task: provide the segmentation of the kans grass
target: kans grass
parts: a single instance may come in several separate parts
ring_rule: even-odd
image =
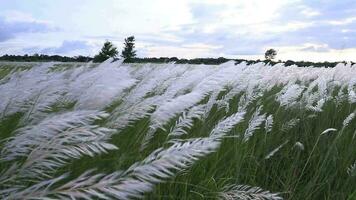
[[[356,199],[356,65],[340,64],[334,68],[286,67],[281,64],[271,66],[260,63],[249,65],[230,62],[216,66],[205,65],[149,64],[125,64],[109,60],[101,64],[55,63],[0,63],[0,199],[228,199]]]

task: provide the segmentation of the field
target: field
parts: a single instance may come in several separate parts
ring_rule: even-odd
[[[216,65],[138,64],[125,64],[108,60],[102,64],[56,63],[0,63],[0,199],[187,199],[297,199],[356,199],[356,65],[339,64],[334,68],[319,68],[276,65],[271,66],[260,63],[249,65],[243,63],[236,65],[232,62]]]

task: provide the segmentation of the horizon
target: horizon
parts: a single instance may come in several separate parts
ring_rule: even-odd
[[[355,61],[342,60],[332,61],[317,61],[299,60],[295,60],[287,59],[289,60],[273,59],[260,58],[254,59],[237,58],[221,57],[198,57],[190,58],[178,57],[172,56],[174,57],[135,57],[135,59],[171,59],[176,58],[179,60],[190,60],[209,59],[217,60],[221,58],[228,60],[225,62],[234,61],[239,61],[247,62],[251,61],[256,62],[266,62],[266,61],[274,63],[285,63],[289,61],[291,61],[295,63],[299,63],[308,62],[316,64],[321,63],[355,63]],[[52,56],[67,57],[73,59],[75,59],[81,57],[93,59],[95,57],[93,56],[76,55],[70,56],[55,54],[41,54],[35,53],[33,54],[26,54],[20,55],[10,54],[6,54],[0,55],[0,58],[3,58],[5,56],[18,56],[23,57],[25,56],[32,57],[36,54],[39,56],[47,56],[51,57]],[[0,62],[35,62],[33,61],[14,61],[0,60]],[[124,59],[120,57],[122,56],[113,57],[115,61]],[[51,60],[51,62],[63,62],[61,61],[57,61]],[[47,62],[45,61],[37,61],[40,62]],[[82,62],[80,61],[74,61],[77,62]],[[62,61],[65,62],[69,62],[67,61]],[[135,63],[135,61],[132,62]]]
[[[100,49],[105,40],[112,41],[121,52],[124,39],[131,35],[135,35],[138,57],[173,57],[190,59],[195,58],[214,58],[223,57],[231,59],[246,59],[251,60],[264,59],[264,52],[271,47],[279,51],[275,60],[311,61],[313,62],[356,61],[356,38],[352,36],[356,31],[356,5],[350,0],[336,2],[329,0],[317,1],[295,0],[284,1],[280,0],[262,1],[257,0],[236,2],[227,0],[222,2],[190,0],[178,1],[169,1],[157,0],[149,2],[145,1],[133,1],[129,2],[109,0],[100,2],[80,0],[74,3],[67,0],[59,2],[36,0],[30,2],[22,0],[3,1],[0,10],[0,55],[7,54],[11,55],[38,54],[69,56],[94,56]]]

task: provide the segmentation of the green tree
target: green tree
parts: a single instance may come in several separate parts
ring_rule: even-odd
[[[117,47],[113,46],[115,45],[109,41],[106,41],[103,46],[100,52],[95,56],[94,57],[94,62],[102,62],[108,59],[109,58],[116,58],[119,52],[118,53]]]
[[[271,60],[275,58],[277,54],[277,51],[273,49],[270,49],[265,52],[265,56],[266,60]]]
[[[129,36],[131,37],[125,38],[124,47],[124,49],[121,54],[121,57],[125,59],[123,60],[126,62],[130,62],[134,57],[135,59],[136,53],[135,49],[134,51],[135,45],[135,40],[134,36]]]

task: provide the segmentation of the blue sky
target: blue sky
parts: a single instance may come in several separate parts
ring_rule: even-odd
[[[218,57],[222,56],[233,58],[262,59],[267,48],[274,48],[278,50],[277,59],[282,59],[322,61],[356,60],[356,5],[355,0],[223,0],[129,0],[63,0],[59,1],[41,0],[0,0],[0,54],[28,54],[39,53],[69,55],[88,55],[92,56],[98,51],[105,40],[110,40],[121,49],[124,37],[135,35],[138,55],[142,57],[161,56],[172,56],[189,58],[198,57]]]

